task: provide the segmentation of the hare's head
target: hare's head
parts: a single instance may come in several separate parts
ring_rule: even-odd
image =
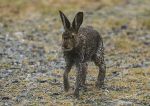
[[[64,29],[64,31],[62,35],[62,47],[64,51],[70,51],[74,49],[74,48],[78,46],[79,42],[78,37],[78,31],[83,21],[83,12],[78,12],[75,17],[72,23],[73,24],[71,24],[66,16],[65,16],[63,12],[59,11],[62,22]]]

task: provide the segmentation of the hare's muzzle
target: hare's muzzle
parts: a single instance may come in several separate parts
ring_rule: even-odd
[[[68,44],[65,44],[65,42],[62,46],[63,51],[70,51],[74,48]]]

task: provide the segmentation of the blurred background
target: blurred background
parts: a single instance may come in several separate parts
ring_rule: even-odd
[[[0,0],[0,105],[5,106],[37,106],[41,105],[48,106],[54,105],[55,106],[64,106],[62,105],[71,106],[76,105],[101,106],[122,106],[131,105],[148,106],[150,99],[150,21],[150,0]],[[92,26],[99,31],[104,41],[105,53],[105,58],[107,69],[105,84],[105,90],[99,90],[94,87],[97,76],[98,69],[91,62],[89,65],[87,79],[87,91],[81,91],[81,95],[80,100],[76,100],[72,95],[74,88],[75,79],[76,72],[74,67],[70,74],[70,90],[68,94],[63,91],[63,82],[62,77],[64,70],[65,63],[61,49],[61,36],[63,29],[58,10],[62,10],[71,22],[78,11],[84,11],[84,17],[83,26]]]
[[[117,5],[121,5],[125,4],[129,2],[128,0],[84,0],[80,1],[76,0],[14,0],[2,0],[0,1],[1,13],[1,17],[2,15],[5,16],[22,16],[20,15],[26,16],[27,14],[38,13],[43,15],[50,14],[52,15],[57,14],[58,10],[60,10],[70,12],[81,10],[90,11],[98,10],[102,8],[108,7],[112,7]]]
[[[86,24],[86,21],[90,21],[88,23],[100,28],[105,28],[110,29],[123,25],[127,24],[131,27],[146,28],[150,28],[150,24],[149,26],[150,21],[149,17],[148,17],[150,13],[149,4],[149,0],[98,0],[84,0],[80,1],[76,0],[14,0],[0,0],[0,21],[3,22],[8,21],[6,22],[22,19],[29,19],[38,18],[42,16],[51,18],[55,18],[54,17],[58,20],[59,17],[58,10],[64,11],[67,15],[73,18],[73,17],[77,11],[84,11],[86,19],[85,22]]]

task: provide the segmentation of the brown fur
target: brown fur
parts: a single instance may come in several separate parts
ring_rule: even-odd
[[[68,74],[70,71],[73,65],[76,65],[77,69],[76,85],[75,87],[74,96],[79,97],[79,91],[80,87],[84,87],[85,85],[86,76],[87,70],[87,63],[88,61],[92,61],[96,64],[95,65],[99,67],[99,72],[98,77],[96,83],[96,87],[100,88],[104,85],[104,81],[106,69],[104,59],[104,52],[103,41],[99,33],[91,27],[88,27],[80,28],[81,23],[82,25],[83,17],[83,12],[78,12],[71,26],[69,21],[64,14],[60,11],[60,14],[65,31],[64,32],[62,36],[63,42],[62,46],[65,60],[66,62],[66,66],[65,71],[63,76],[64,82],[64,90],[67,91],[69,90]]]

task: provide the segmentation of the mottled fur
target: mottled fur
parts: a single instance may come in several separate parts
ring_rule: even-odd
[[[64,90],[67,91],[69,90],[68,74],[70,71],[73,65],[76,65],[77,71],[76,84],[74,94],[74,96],[78,97],[79,95],[79,91],[81,87],[85,87],[85,83],[87,71],[87,63],[88,61],[92,61],[96,64],[95,65],[99,67],[99,72],[98,77],[96,83],[96,87],[100,88],[103,86],[104,82],[105,75],[106,69],[104,59],[104,52],[103,41],[99,33],[91,27],[88,27],[80,28],[81,23],[82,25],[83,17],[83,12],[78,12],[72,24],[72,27],[69,21],[64,14],[60,11],[60,14],[65,31],[64,32],[62,36],[63,41],[62,45],[64,56],[66,62],[66,66],[65,71],[63,76],[64,82]]]

